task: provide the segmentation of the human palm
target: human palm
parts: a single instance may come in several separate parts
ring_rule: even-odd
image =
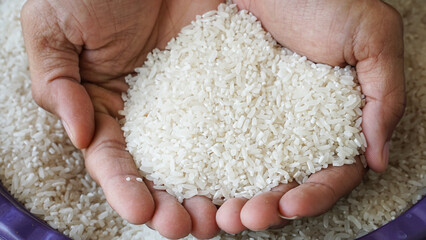
[[[404,90],[402,22],[397,11],[380,1],[332,0],[318,2],[310,0],[296,1],[280,1],[270,0],[261,2],[248,0],[236,0],[240,7],[248,9],[259,17],[263,25],[279,43],[302,55],[307,56],[311,61],[337,66],[351,65],[356,67],[358,78],[367,103],[363,111],[363,131],[367,138],[368,146],[365,154],[370,168],[376,171],[384,171],[387,161],[385,142],[389,141],[392,131],[402,115],[405,103]]]
[[[33,92],[34,97],[38,104],[60,117],[74,145],[83,149],[87,171],[101,186],[110,205],[124,218],[133,223],[146,223],[167,237],[174,238],[183,237],[190,233],[200,238],[214,237],[219,230],[215,222],[216,207],[207,198],[197,197],[185,201],[183,206],[174,198],[163,191],[154,190],[148,182],[140,182],[139,173],[130,155],[126,150],[122,132],[116,119],[120,118],[118,111],[123,108],[121,94],[128,89],[123,77],[132,73],[136,67],[142,66],[148,53],[155,48],[164,48],[168,41],[178,33],[183,26],[187,25],[198,15],[216,8],[220,1],[215,0],[211,1],[139,1],[135,0],[115,1],[92,0],[66,1],[55,1],[36,0],[27,2],[22,11],[22,22],[30,63]],[[125,180],[130,177],[130,181]]]
[[[218,233],[218,225],[225,231],[235,233],[246,229],[259,230],[281,225],[287,222],[279,216],[299,217],[316,215],[327,210],[341,197],[358,185],[365,170],[359,160],[355,165],[329,168],[311,176],[307,183],[297,186],[293,183],[279,186],[272,191],[255,197],[248,201],[243,199],[230,199],[218,210],[207,198],[197,197],[186,200],[182,205],[166,192],[154,190],[149,182],[140,182],[137,169],[130,155],[125,149],[125,142],[118,121],[119,117],[118,110],[123,108],[121,94],[128,89],[123,78],[142,65],[150,51],[155,48],[161,48],[197,15],[216,8],[221,0],[199,1],[180,0],[168,1],[148,1],[126,0],[122,1],[84,0],[69,1],[29,0],[22,10],[22,24],[29,59],[34,100],[42,107],[60,117],[74,145],[83,149],[86,167],[91,176],[101,185],[109,203],[122,217],[133,223],[147,223],[168,238],[180,238],[190,233],[199,238],[209,238]],[[335,65],[356,65],[363,92],[367,97],[367,104],[363,111],[363,129],[369,145],[366,154],[370,167],[381,172],[386,165],[385,145],[403,109],[403,83],[399,18],[386,6],[378,1],[364,1],[357,5],[353,0],[303,1],[242,1],[236,1],[240,8],[244,8],[254,13],[277,41],[314,61]],[[395,23],[396,29],[389,29],[388,22]],[[374,5],[370,10],[368,4]]]
[[[264,28],[282,45],[289,48],[315,62],[343,66],[348,64],[356,67],[358,77],[363,93],[366,97],[366,104],[363,110],[363,121],[362,126],[368,145],[365,154],[369,167],[376,171],[384,171],[387,165],[389,150],[389,140],[396,125],[403,113],[405,104],[403,60],[402,24],[400,15],[389,6],[380,1],[331,0],[323,1],[310,0],[292,1],[268,0],[264,1],[246,0],[234,0],[239,8],[252,12],[261,22]],[[330,209],[337,200],[347,194],[359,184],[365,171],[358,158],[356,164],[339,167],[331,167],[314,174],[303,184],[297,187],[295,183],[278,186],[270,192],[259,195],[248,201],[244,199],[233,199],[227,202],[217,211],[217,223],[224,230],[231,233],[236,233],[245,229],[260,230],[285,224],[290,219],[318,215]]]

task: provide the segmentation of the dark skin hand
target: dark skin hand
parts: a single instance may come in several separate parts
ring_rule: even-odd
[[[173,37],[197,15],[215,9],[221,1],[188,1],[184,0],[164,1],[153,0],[149,1],[126,0],[122,1],[86,0],[67,1],[29,0],[22,9],[22,25],[30,66],[33,96],[36,102],[45,109],[55,114],[61,119],[66,130],[74,145],[83,150],[87,170],[92,177],[102,188],[110,205],[125,219],[134,224],[146,223],[164,236],[170,238],[181,238],[191,233],[198,238],[210,238],[220,232],[215,220],[217,208],[211,201],[203,197],[196,197],[186,200],[182,205],[175,198],[163,191],[158,191],[150,187],[151,183],[142,183],[135,180],[139,175],[136,165],[130,155],[125,149],[125,143],[121,129],[116,119],[120,118],[118,111],[123,108],[122,93],[128,90],[123,77],[133,72],[136,67],[142,66],[148,53],[155,48],[164,48],[168,41]],[[131,181],[125,181],[126,177],[131,177]]]
[[[141,183],[135,180],[139,173],[130,155],[125,149],[125,143],[121,129],[116,119],[120,118],[118,111],[123,108],[121,94],[128,89],[123,78],[142,65],[148,53],[155,48],[161,48],[197,15],[216,8],[220,0],[199,1],[176,0],[172,1],[100,0],[78,0],[72,1],[28,0],[21,13],[23,31],[29,59],[34,100],[43,108],[57,115],[61,120],[74,145],[83,150],[87,171],[102,188],[110,205],[125,219],[136,224],[146,223],[164,236],[170,238],[181,238],[191,233],[198,238],[211,238],[217,234],[220,226],[225,232],[236,233],[245,229],[260,230],[287,223],[279,216],[294,217],[312,216],[327,211],[341,197],[349,192],[359,184],[365,171],[359,161],[353,165],[329,168],[312,175],[306,183],[299,186],[295,184],[281,185],[270,192],[262,194],[249,200],[229,199],[218,211],[209,199],[198,197],[185,200],[182,204],[166,192],[153,189],[150,182]],[[239,7],[250,11],[260,19],[265,27],[279,43],[315,61],[335,65],[356,65],[363,92],[367,97],[367,104],[363,110],[363,128],[369,145],[366,154],[369,166],[376,171],[383,171],[387,163],[387,151],[385,145],[404,110],[404,83],[402,63],[402,34],[400,17],[393,9],[378,1],[344,1],[332,0],[319,2],[318,1],[264,1],[262,5],[254,1],[236,1]],[[131,181],[126,181],[125,177],[131,177]]]
[[[362,126],[368,145],[365,154],[369,168],[382,173],[387,167],[389,151],[389,141],[394,130],[404,111],[405,103],[403,57],[402,18],[393,8],[378,0],[329,0],[325,1],[307,0],[296,1],[284,0],[279,1],[271,0],[262,1],[242,0],[234,0],[240,9],[246,9],[254,14],[261,21],[264,28],[282,45],[291,49],[315,62],[341,66],[350,65],[355,66],[362,91],[366,98],[366,104],[363,109]],[[249,200],[241,199],[232,199],[225,203],[218,211],[216,219],[219,226],[228,233],[238,233],[245,229],[260,230],[285,225],[289,221],[280,217],[293,218],[316,216],[329,210],[341,197],[346,195],[360,183],[366,171],[358,158],[356,164],[339,167],[331,167],[314,174],[302,185],[293,184],[277,186],[273,191],[259,195]]]

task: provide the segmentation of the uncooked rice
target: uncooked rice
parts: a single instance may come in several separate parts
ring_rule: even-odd
[[[40,109],[31,98],[28,67],[19,20],[19,12],[24,0],[1,0],[0,5],[0,72],[0,178],[7,189],[35,215],[46,221],[48,224],[74,239],[163,239],[158,233],[145,226],[135,226],[124,221],[109,207],[101,190],[85,171],[81,153],[72,146],[57,118]],[[403,15],[405,31],[405,63],[407,98],[407,108],[404,116],[397,128],[392,139],[389,166],[385,173],[379,174],[369,171],[362,184],[346,197],[341,199],[330,211],[318,217],[296,220],[282,229],[257,232],[246,231],[241,234],[233,236],[222,233],[215,239],[327,239],[352,239],[370,232],[397,217],[426,194],[426,40],[426,4],[421,0],[388,0]]]
[[[143,67],[136,69],[137,75],[126,77],[129,88],[127,95],[123,95],[124,104],[122,127],[129,151],[147,179],[153,181],[156,189],[164,189],[181,200],[198,195],[210,197],[216,205],[232,197],[250,198],[261,192],[267,191],[281,183],[287,183],[295,180],[302,184],[309,175],[331,165],[338,166],[355,163],[355,157],[364,151],[366,143],[361,131],[362,96],[360,87],[350,66],[342,68],[313,63],[307,59],[279,46],[263,28],[254,16],[246,11],[238,11],[236,6],[231,4],[220,4],[217,10],[206,13],[181,30],[177,37],[171,40],[163,51],[156,49],[148,55]]]

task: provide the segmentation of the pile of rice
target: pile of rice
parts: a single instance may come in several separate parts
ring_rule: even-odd
[[[220,4],[218,10],[206,13],[181,31],[177,38],[170,41],[164,51],[155,50],[149,54],[143,67],[136,70],[137,75],[126,79],[130,87],[125,98],[123,129],[129,151],[147,179],[154,181],[156,189],[164,189],[181,200],[198,195],[204,195],[212,199],[216,204],[233,197],[251,198],[257,193],[267,191],[281,183],[288,183],[294,179],[300,183],[305,181],[309,175],[331,165],[338,166],[355,163],[355,158],[367,144],[361,130],[361,90],[354,77],[355,73],[350,67],[342,68],[313,63],[291,51],[281,47],[263,29],[255,17],[246,11],[238,11],[235,5]]]
[[[34,214],[45,220],[53,227],[74,239],[162,239],[156,232],[144,226],[133,226],[124,221],[109,207],[101,190],[85,171],[81,153],[72,146],[57,118],[40,109],[31,98],[28,67],[19,20],[19,12],[24,0],[1,0],[0,5],[0,71],[0,178],[8,190]],[[419,200],[426,192],[426,67],[426,6],[422,0],[390,0],[389,2],[398,9],[403,16],[405,29],[405,61],[407,97],[407,105],[406,112],[392,139],[389,168],[383,175],[369,171],[363,183],[348,196],[340,200],[334,208],[321,216],[294,221],[283,229],[260,232],[244,232],[236,236],[221,234],[217,239],[251,238],[262,239],[352,239],[371,231],[393,219]]]

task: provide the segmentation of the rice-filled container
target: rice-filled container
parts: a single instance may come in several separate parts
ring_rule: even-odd
[[[86,172],[82,155],[70,142],[60,122],[57,118],[38,107],[32,99],[28,65],[19,19],[20,10],[24,1],[4,0],[0,2],[0,58],[0,151],[0,179],[4,188],[0,192],[0,237],[10,239],[162,239],[158,233],[145,226],[132,225],[118,216],[109,206],[101,189]],[[246,231],[237,235],[220,234],[217,239],[374,239],[426,239],[426,202],[424,198],[426,186],[426,125],[426,21],[426,5],[420,0],[388,0],[400,12],[404,19],[405,35],[405,64],[407,99],[406,111],[392,138],[389,166],[385,173],[379,174],[369,171],[366,175],[362,184],[341,200],[328,212],[317,217],[296,220],[281,229],[256,232]],[[249,196],[252,192],[231,191],[217,194],[217,204],[221,203],[222,197]],[[286,171],[296,181],[303,182],[305,177],[302,173]],[[317,171],[316,166],[307,163],[304,172],[309,173]],[[244,130],[246,119],[235,120],[235,126]],[[230,147],[229,151],[231,156],[232,145],[223,145],[211,148],[212,156],[219,147]],[[180,200],[201,192],[187,192]],[[206,191],[204,195],[215,198],[215,193]],[[143,166],[142,168],[148,171],[150,166]],[[269,187],[262,185],[256,190]],[[179,189],[172,190],[177,194]],[[260,140],[264,136],[258,134]]]

